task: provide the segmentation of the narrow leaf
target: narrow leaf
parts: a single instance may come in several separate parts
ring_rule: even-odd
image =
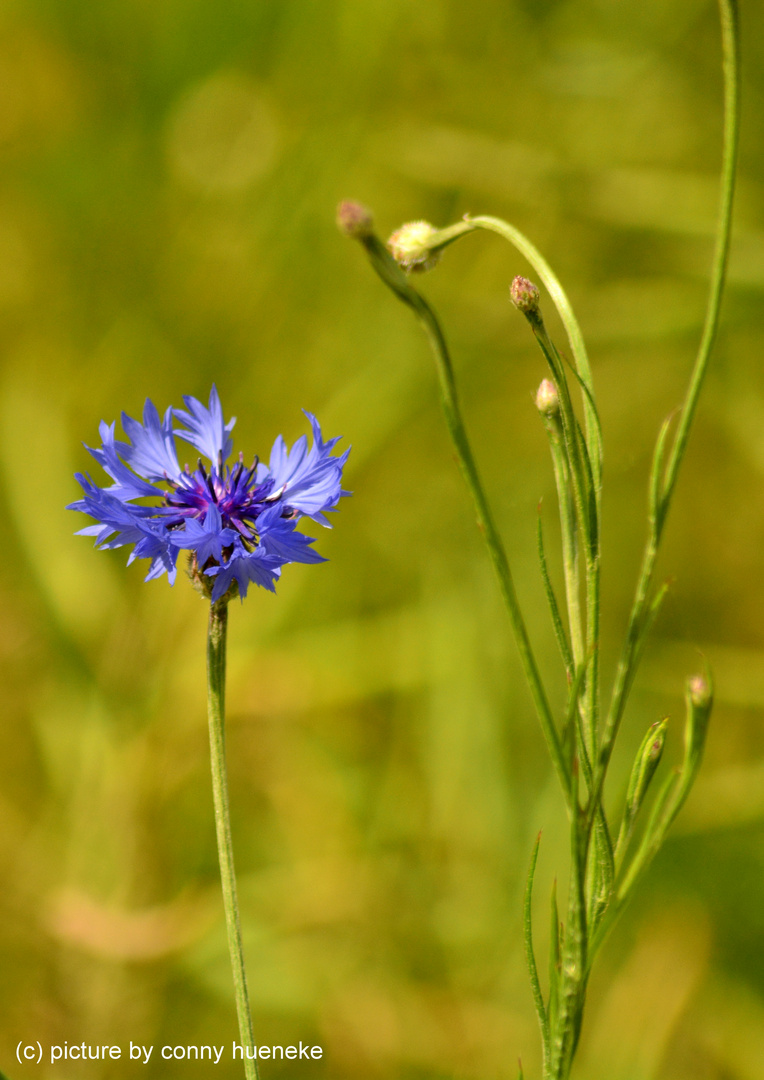
[[[542,578],[556,639],[569,680],[572,678],[573,668],[573,661],[570,647],[561,617],[559,608],[549,574],[543,537],[543,528],[541,516],[541,505],[539,502],[537,525],[537,533],[538,553]]]
[[[589,471],[592,477],[592,485],[596,507],[598,512],[601,482],[603,438],[599,414],[592,391],[571,362],[564,356],[569,369],[579,385],[584,396],[584,407],[586,422],[586,436],[582,436],[589,461]]]
[[[555,878],[552,890],[551,901],[550,951],[549,958],[549,996],[547,1012],[550,1031],[555,1028],[559,999],[559,981],[561,966],[561,927],[557,899],[557,882]]]
[[[580,697],[588,664],[582,663],[576,672],[569,690],[567,709],[563,731],[563,749],[572,754],[573,747],[577,744],[584,772],[584,778],[590,791],[592,786],[592,768],[585,741],[580,710]],[[573,737],[575,732],[579,738]]]
[[[549,1039],[549,1024],[540,984],[533,946],[532,921],[532,896],[533,884],[541,837],[539,832],[535,843],[531,859],[525,892],[524,907],[524,933],[526,958],[530,979],[533,998],[539,1022],[545,1053],[548,1053]]]
[[[580,375],[575,366],[563,355],[564,360],[580,387],[591,408],[592,416],[595,422],[595,426],[597,437],[597,445],[601,448],[602,442],[602,432],[599,414],[593,395],[589,387]]]
[[[671,425],[676,411],[673,411],[662,423],[654,452],[649,485],[649,510],[651,527],[654,533],[660,530],[664,511],[663,505],[665,477],[665,457],[668,444],[668,437]]]
[[[576,420],[576,429],[579,443],[582,451],[581,456],[584,468],[584,473],[587,481],[586,490],[589,503],[588,510],[589,531],[587,537],[590,559],[595,558],[598,549],[599,539],[598,510],[598,494],[596,490],[590,459],[584,435],[580,425]]]

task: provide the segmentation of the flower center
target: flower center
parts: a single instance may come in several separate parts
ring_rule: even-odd
[[[178,480],[167,479],[169,490],[164,501],[167,528],[181,528],[188,518],[204,519],[211,505],[215,505],[220,513],[222,526],[235,529],[250,547],[257,543],[255,525],[257,518],[273,496],[274,481],[269,477],[261,483],[257,482],[258,458],[248,469],[241,458],[232,469],[219,464],[208,472],[200,458],[194,472],[187,465]]]

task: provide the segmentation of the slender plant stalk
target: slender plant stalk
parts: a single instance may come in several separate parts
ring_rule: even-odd
[[[724,130],[720,200],[716,241],[706,315],[698,352],[665,471],[653,479],[657,495],[622,654],[619,662],[610,705],[603,732],[599,765],[599,787],[603,783],[630,687],[635,674],[644,623],[648,612],[650,594],[659,547],[681,464],[686,450],[690,429],[718,330],[722,297],[725,283],[732,225],[732,216],[739,138],[740,96],[739,51],[739,27],[736,0],[719,0],[722,39],[724,86]],[[656,455],[655,469],[660,467],[660,455]]]
[[[472,216],[467,215],[463,220],[439,232],[433,238],[432,250],[439,250],[465,235],[477,230],[491,231],[508,241],[526,258],[552,298],[566,332],[578,374],[586,390],[584,405],[586,430],[596,488],[600,491],[602,454],[600,428],[593,401],[593,389],[591,369],[582,332],[569,299],[560,281],[539,250],[520,230],[499,218],[487,215]]]
[[[525,889],[523,918],[524,926],[524,938],[526,959],[531,985],[533,997],[541,1032],[543,1055],[543,1066],[545,1074],[548,1070],[550,1053],[550,1035],[549,1014],[544,1002],[533,945],[532,910],[532,898],[533,886],[541,836],[539,832],[533,851]]]
[[[246,1080],[259,1080],[249,999],[243,951],[231,834],[225,744],[225,687],[226,677],[227,601],[219,601],[210,605],[207,651],[208,705],[212,781],[218,852],[227,931],[240,1035],[244,1051],[244,1067]]]
[[[678,776],[670,776],[653,802],[652,814],[633,857],[625,858],[635,818],[658,762],[649,755],[660,755],[665,724],[646,738],[625,825],[619,837],[617,865],[601,798],[612,751],[647,633],[666,590],[653,588],[657,555],[718,327],[729,250],[739,131],[739,38],[736,0],[718,0],[722,32],[724,87],[724,137],[720,205],[708,305],[696,360],[672,442],[669,419],[661,428],[652,468],[648,536],[623,646],[606,715],[600,718],[599,656],[602,441],[588,358],[579,326],[561,284],[534,245],[513,226],[490,216],[470,217],[443,230],[433,230],[423,243],[431,255],[479,228],[501,235],[526,257],[552,297],[566,331],[583,400],[584,432],[580,431],[571,402],[564,364],[536,311],[523,309],[550,367],[560,399],[560,429],[551,443],[560,504],[570,647],[557,609],[540,536],[539,546],[544,582],[569,683],[568,713],[561,732],[553,719],[520,611],[505,552],[486,499],[463,424],[447,345],[436,317],[373,232],[369,214],[352,203],[345,231],[361,240],[382,280],[413,310],[426,333],[436,359],[444,414],[498,578],[544,734],[565,794],[570,824],[571,863],[566,926],[559,935],[556,897],[553,901],[549,1000],[544,1002],[533,952],[530,900],[539,843],[534,849],[525,898],[525,942],[533,993],[544,1045],[544,1080],[568,1080],[578,1041],[591,962],[608,929],[664,839],[690,789],[699,768],[712,701],[711,680],[697,677],[688,683],[688,713],[684,761]],[[585,574],[585,632],[579,585],[577,542],[580,538]],[[578,729],[579,754],[587,792],[580,807],[574,726]]]
[[[433,252],[439,251],[464,236],[478,230],[491,231],[509,242],[528,260],[551,296],[565,329],[575,364],[575,371],[582,388],[586,437],[586,467],[590,476],[593,506],[591,511],[583,504],[584,465],[578,446],[570,409],[568,409],[567,438],[572,479],[575,483],[582,536],[587,549],[586,596],[587,618],[587,648],[591,656],[585,692],[586,726],[590,749],[594,753],[599,715],[599,658],[600,572],[599,544],[601,504],[602,438],[594,397],[591,369],[582,333],[571,304],[557,276],[534,244],[519,230],[501,219],[486,215],[467,216],[460,222],[434,233],[429,244]],[[542,322],[534,326],[534,333],[550,365],[563,398],[569,400],[562,360],[550,340]]]
[[[581,438],[572,404],[562,361],[549,336],[539,313],[528,313],[527,317],[537,341],[553,373],[559,394],[563,437],[563,449],[566,455],[567,475],[574,498],[573,503],[584,547],[586,588],[586,649],[590,659],[584,702],[585,725],[589,753],[593,756],[596,744],[599,709],[599,654],[600,562],[599,492],[589,451]]]
[[[575,515],[566,461],[560,433],[557,429],[555,423],[552,421],[546,424],[549,440],[559,504],[562,541],[564,576],[572,653],[576,671],[584,664],[585,652],[580,605],[580,587],[578,550]]]
[[[479,527],[482,531],[510,619],[526,677],[541,725],[568,807],[572,805],[572,781],[567,769],[558,732],[540,675],[517,596],[503,541],[496,525],[482,484],[461,413],[451,360],[445,338],[434,312],[418,291],[413,288],[390,254],[373,233],[361,238],[375,270],[386,285],[413,311],[425,332],[436,362],[442,407],[449,433],[455,448],[460,469],[473,500]]]
[[[582,815],[577,812],[570,819],[571,861],[568,906],[568,919],[562,947],[558,1010],[555,1028],[552,1034],[549,1066],[544,1073],[544,1080],[567,1080],[580,1033],[585,999],[588,972],[587,949],[587,926],[585,884],[585,870],[586,854]]]

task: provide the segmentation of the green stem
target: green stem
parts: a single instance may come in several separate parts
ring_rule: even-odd
[[[244,1049],[244,1069],[247,1080],[259,1080],[244,961],[231,834],[225,746],[225,692],[226,670],[227,602],[219,601],[210,605],[207,651],[208,705],[212,781],[218,852],[227,931],[240,1035]]]
[[[557,425],[559,421],[553,416],[546,424],[549,439],[558,498],[561,525],[564,573],[569,627],[573,657],[576,671],[583,665],[585,653],[581,618],[579,564],[575,512],[570,490],[567,464],[562,443],[562,434]]]
[[[551,1038],[551,1052],[548,1072],[545,1073],[545,1080],[567,1080],[577,1045],[581,1027],[586,992],[588,968],[587,957],[587,929],[584,872],[586,857],[581,815],[576,811],[571,817],[571,877],[569,887],[568,917],[562,951],[558,1012],[554,1031]]]
[[[505,549],[489,505],[472,452],[461,413],[451,361],[446,342],[436,316],[426,301],[412,286],[379,239],[372,234],[361,238],[374,268],[384,282],[414,313],[425,332],[435,358],[443,410],[449,433],[455,448],[460,468],[473,500],[479,527],[483,533],[510,619],[526,677],[541,725],[568,807],[572,807],[572,780],[568,773],[559,736],[541,678],[521,611]]]
[[[725,284],[732,225],[732,218],[739,136],[739,29],[736,0],[719,0],[722,37],[724,87],[724,139],[718,226],[707,311],[699,349],[666,471],[663,498],[667,510],[685,451],[691,426],[713,346],[718,332],[720,311]]]
[[[658,502],[644,554],[622,654],[618,668],[600,750],[599,787],[602,785],[635,671],[641,637],[640,630],[648,611],[648,604],[658,551],[700,393],[718,330],[721,304],[725,282],[732,225],[732,215],[739,136],[739,31],[736,0],[719,0],[722,35],[724,86],[724,135],[720,201],[716,242],[705,322],[698,352],[665,472],[661,479]]]
[[[501,219],[486,215],[467,218],[439,232],[433,239],[432,250],[437,250],[478,229],[494,232],[510,243],[527,259],[551,296],[565,329],[583,390],[587,464],[591,477],[593,508],[581,505],[581,492],[586,482],[581,473],[584,466],[575,443],[571,443],[571,475],[578,469],[578,476],[571,476],[578,488],[577,499],[587,551],[586,597],[587,617],[587,648],[591,656],[591,667],[586,687],[585,706],[590,752],[594,752],[599,721],[599,647],[600,590],[599,523],[601,508],[602,443],[600,426],[594,399],[591,369],[582,333],[571,304],[557,276],[539,251],[522,232]],[[567,395],[563,365],[541,322],[530,319],[535,334],[553,370],[558,387]],[[571,412],[568,418],[568,441],[577,439]]]
[[[586,623],[586,648],[591,663],[585,688],[584,710],[589,753],[594,759],[599,715],[599,620],[600,584],[599,497],[590,454],[581,436],[574,412],[562,360],[549,336],[539,311],[526,315],[535,337],[551,369],[559,393],[564,449],[567,454],[567,476],[570,480],[585,554],[587,618]]]
[[[444,247],[465,235],[479,229],[493,232],[511,243],[529,262],[551,296],[565,329],[580,379],[589,393],[584,395],[585,423],[594,479],[598,499],[600,490],[602,453],[600,428],[593,401],[593,386],[590,364],[582,333],[567,295],[552,268],[532,242],[519,230],[501,219],[487,215],[465,216],[464,220],[439,232],[440,243],[432,248]]]

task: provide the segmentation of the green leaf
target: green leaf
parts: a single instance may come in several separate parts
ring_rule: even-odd
[[[551,616],[556,639],[566,670],[569,679],[573,677],[573,660],[570,647],[561,617],[559,607],[549,575],[543,536],[543,528],[541,516],[541,506],[539,502],[537,525],[537,537],[538,553],[542,578]]]
[[[588,663],[582,663],[576,673],[570,686],[565,721],[563,729],[563,750],[568,752],[572,756],[573,748],[577,745],[587,787],[591,790],[593,780],[591,763],[586,746],[580,710],[580,696],[583,688]]]
[[[550,951],[549,960],[549,996],[547,1012],[550,1031],[554,1029],[558,1010],[559,996],[559,979],[561,967],[561,929],[557,900],[557,882],[555,878],[552,890],[551,901]]]
[[[540,984],[533,946],[532,923],[532,892],[541,836],[539,832],[535,843],[531,859],[525,892],[524,907],[524,932],[526,960],[530,978],[532,993],[541,1031],[545,1054],[548,1054],[549,1038],[549,1024]]]
[[[654,452],[649,485],[649,511],[651,528],[654,535],[660,530],[665,510],[664,506],[665,458],[670,428],[676,411],[673,411],[662,423]]]

